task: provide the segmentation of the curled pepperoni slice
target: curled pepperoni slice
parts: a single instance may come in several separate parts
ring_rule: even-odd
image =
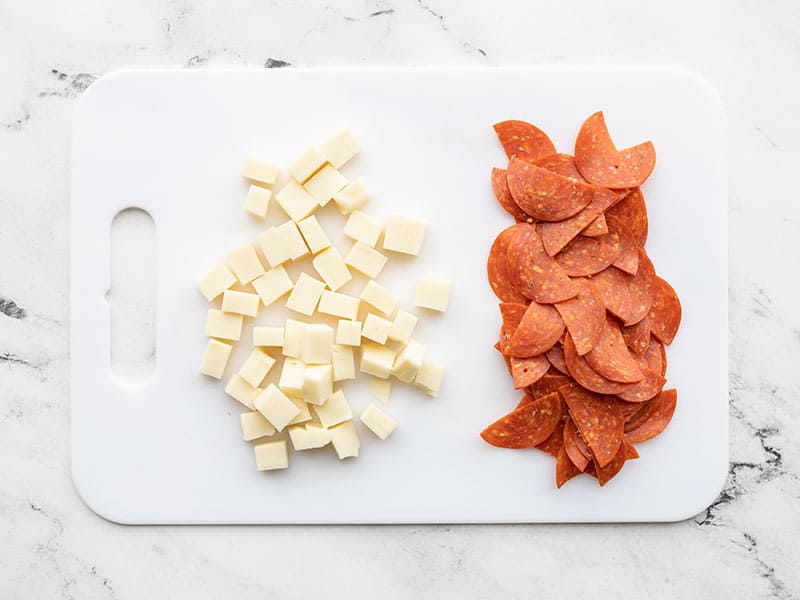
[[[602,299],[592,285],[587,280],[576,280],[579,290],[575,298],[555,304],[555,306],[563,320],[574,344],[578,355],[582,356],[589,352],[598,342],[606,322],[606,310]]]
[[[509,120],[497,123],[493,126],[499,140],[507,156],[511,159],[516,157],[529,162],[534,162],[540,158],[556,153],[555,147],[550,139],[542,130],[527,122],[518,120]]]
[[[586,360],[591,368],[599,374],[610,380],[625,383],[641,381],[644,377],[640,366],[628,349],[617,322],[607,319],[598,341],[592,350],[585,355]]]
[[[609,230],[605,216],[601,214],[584,229],[581,232],[582,235],[590,237],[595,237],[604,235],[610,232]]]
[[[559,452],[556,458],[556,484],[559,489],[568,481],[580,474],[581,471],[575,466],[566,453],[566,449],[562,447]]]
[[[551,435],[561,418],[561,408],[559,395],[554,393],[520,406],[488,427],[481,433],[481,437],[488,443],[497,447],[510,448],[527,448],[535,446],[541,443]]]
[[[491,182],[494,194],[502,208],[512,216],[515,220],[525,222],[533,219],[522,211],[514,201],[509,190],[506,178],[506,170],[493,167],[491,175]]]
[[[649,324],[647,319],[643,319],[638,323],[622,328],[622,334],[628,347],[636,354],[643,354],[648,348],[650,341],[650,331]]]
[[[599,111],[590,116],[583,124],[578,134],[575,145],[575,157],[578,170],[590,183],[611,188],[635,188],[641,185],[651,173],[655,165],[655,150],[651,141],[621,150],[617,150],[609,134],[604,118],[603,113]]]
[[[526,214],[543,221],[560,221],[578,213],[592,200],[597,188],[570,178],[562,176],[519,159],[511,159],[506,176],[509,190],[514,201]]]
[[[532,302],[527,308],[512,335],[504,351],[510,356],[523,358],[541,355],[552,347],[562,337],[565,327],[564,322],[558,311],[551,305]]]
[[[611,206],[619,200],[619,195],[613,191],[601,188],[595,188],[593,198],[585,208],[573,216],[558,222],[541,223],[541,234],[543,243],[548,254],[554,256],[559,252],[573,239]]]
[[[644,197],[640,189],[636,188],[614,205],[607,210],[606,215],[614,216],[618,218],[626,225],[639,246],[643,247],[646,243],[648,231],[648,219],[646,206]]]
[[[654,289],[656,277],[654,268],[645,251],[641,248],[636,247],[640,258],[638,260],[639,267],[636,273],[630,281],[630,288],[629,288],[631,312],[628,318],[624,320],[625,325],[631,325],[637,323],[646,317],[653,303],[654,297]]]
[[[511,372],[515,389],[522,389],[532,385],[548,372],[550,365],[544,354],[527,358],[510,357]]]
[[[530,395],[534,398],[538,398],[551,393],[557,392],[560,387],[572,381],[572,377],[562,375],[545,374],[542,378],[532,385],[529,391]]]
[[[682,315],[682,308],[678,297],[673,288],[665,280],[656,276],[654,280],[652,305],[649,310],[648,319],[652,335],[667,345],[671,344],[676,334],[680,324]]]
[[[509,276],[507,261],[507,253],[508,245],[520,225],[514,225],[502,231],[496,238],[491,247],[487,263],[487,274],[490,285],[496,296],[504,302],[515,302],[527,304],[528,299],[515,288]]]
[[[666,354],[663,344],[654,337],[651,336],[648,347],[643,355],[647,367],[665,377],[667,367]]]
[[[642,371],[644,378],[638,382],[630,389],[617,395],[619,398],[630,403],[642,403],[652,398],[661,392],[666,381],[666,379],[658,373],[649,369],[645,366],[642,366]]]
[[[602,467],[595,463],[596,472],[596,476],[601,487],[605,486],[611,479],[619,473],[627,459],[630,452],[624,440],[617,452],[610,462]]]
[[[540,303],[550,303],[559,302],[574,297],[577,293],[577,287],[553,258],[548,256],[544,249],[540,238],[535,227],[529,224],[518,224],[515,231],[508,244],[507,251],[507,263],[508,275],[516,290],[525,296]]]
[[[609,380],[595,372],[588,364],[585,357],[578,356],[573,342],[570,335],[566,335],[564,343],[564,348],[565,360],[569,373],[580,386],[597,393],[604,394],[617,394],[622,393],[634,386],[636,384],[630,383],[621,383]]]
[[[545,355],[553,368],[557,371],[565,375],[570,375],[565,360],[563,346],[560,344],[554,344],[553,346]]]
[[[499,304],[502,321],[501,334],[499,342],[499,349],[502,354],[507,354],[506,349],[510,340],[520,323],[527,309],[526,305],[514,302],[505,302]]]
[[[631,276],[612,266],[588,278],[604,301],[605,306],[608,311],[619,318],[625,323],[629,321],[633,312],[631,296],[629,289],[632,281]]]
[[[626,225],[619,219],[612,215],[607,215],[606,219],[610,231],[617,234],[619,241],[619,252],[612,264],[621,270],[631,275],[635,275],[638,269],[639,259],[638,245]]]
[[[677,399],[677,392],[674,388],[663,391],[645,404],[625,426],[625,437],[631,442],[636,443],[648,440],[660,434],[667,426],[671,420],[675,410]]]
[[[563,446],[563,432],[564,424],[569,415],[565,404],[561,399],[559,394],[555,392],[558,396],[561,409],[561,415],[559,421],[551,435],[541,443],[536,446],[536,448],[554,457],[556,457]]]
[[[556,261],[570,277],[581,277],[597,273],[605,269],[617,259],[621,249],[619,235],[610,233],[602,236],[592,237],[580,235],[575,238],[562,250],[554,257]]]
[[[614,458],[622,443],[624,428],[624,419],[618,401],[611,397],[592,393],[574,384],[568,384],[559,388],[562,398],[566,403],[571,417],[599,467],[604,467]]]
[[[563,445],[566,452],[570,459],[581,472],[585,470],[591,459],[591,454],[588,447],[579,435],[572,419],[568,418],[564,424],[563,433]]]
[[[571,155],[558,153],[545,156],[535,161],[535,165],[562,176],[582,182],[586,183],[585,179],[580,173],[575,163],[575,158]]]

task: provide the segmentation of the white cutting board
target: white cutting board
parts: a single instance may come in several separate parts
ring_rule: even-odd
[[[71,349],[72,471],[79,494],[98,515],[122,523],[362,523],[672,521],[686,518],[704,509],[718,494],[726,476],[728,457],[727,213],[724,112],[715,91],[694,76],[673,70],[409,69],[132,71],[105,76],[87,91],[76,109],[72,148],[71,229]],[[498,336],[499,313],[485,276],[486,255],[494,236],[511,222],[492,197],[490,167],[507,163],[490,125],[509,118],[531,120],[550,135],[560,151],[571,153],[576,132],[585,117],[602,108],[619,148],[652,138],[658,153],[657,169],[644,186],[650,217],[649,251],[658,272],[672,283],[684,303],[683,323],[669,356],[668,385],[679,388],[678,408],[670,427],[659,437],[638,446],[641,454],[602,490],[591,477],[579,477],[557,491],[554,482],[554,459],[538,451],[501,450],[484,444],[477,433],[514,407],[519,397],[493,344]],[[415,278],[427,275],[452,279],[451,307],[444,316],[425,316],[418,332],[430,357],[447,365],[441,395],[435,400],[397,384],[388,411],[401,425],[386,443],[361,428],[361,458],[339,462],[329,448],[292,455],[288,472],[256,472],[251,444],[240,441],[239,405],[223,393],[223,384],[199,375],[206,305],[193,281],[229,250],[263,230],[240,210],[246,187],[239,174],[244,156],[256,148],[284,167],[305,147],[318,143],[343,126],[350,127],[363,145],[363,154],[343,169],[347,177],[364,179],[375,197],[368,211],[382,217],[394,211],[424,216],[430,223],[423,253],[417,260],[391,260],[380,280],[410,309]],[[152,378],[140,387],[115,384],[109,366],[109,231],[114,214],[129,205],[147,209],[156,223],[156,367]],[[348,384],[345,389],[357,412],[372,399],[366,386]],[[342,220],[330,205],[321,218],[329,225]],[[244,349],[234,357],[229,373],[244,359]]]

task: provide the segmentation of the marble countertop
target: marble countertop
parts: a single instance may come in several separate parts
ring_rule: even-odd
[[[352,0],[329,4],[273,0],[266,3],[157,0],[123,4],[81,0],[76,2],[0,3],[0,481],[0,598],[241,598],[330,596],[381,597],[530,597],[535,594],[688,598],[792,598],[800,596],[800,573],[794,564],[800,554],[800,383],[800,315],[797,311],[797,279],[787,267],[799,254],[800,203],[785,174],[794,172],[800,159],[799,6],[789,0],[768,3],[678,0],[641,6],[623,2],[542,4],[514,1],[464,4],[455,0]],[[335,65],[577,65],[677,65],[699,72],[719,90],[728,109],[730,156],[730,366],[731,464],[726,488],[708,510],[685,522],[665,525],[272,527],[121,527],[98,518],[76,496],[69,473],[68,324],[68,147],[74,100],[98,77],[115,69],[134,66],[199,68],[233,66],[276,68]]]

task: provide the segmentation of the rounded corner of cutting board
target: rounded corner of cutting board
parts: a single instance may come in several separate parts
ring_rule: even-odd
[[[107,505],[101,500],[95,496],[91,486],[86,483],[83,478],[83,474],[80,466],[73,458],[71,462],[71,475],[74,488],[76,493],[83,503],[94,513],[105,520],[115,524],[122,525],[132,524],[125,518],[120,510],[120,506],[112,502]]]

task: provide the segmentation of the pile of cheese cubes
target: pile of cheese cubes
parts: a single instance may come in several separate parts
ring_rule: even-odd
[[[259,310],[272,306],[286,295],[285,306],[294,318],[287,318],[282,326],[254,326],[250,356],[227,381],[225,392],[250,410],[241,414],[242,439],[254,442],[258,470],[288,468],[288,441],[279,433],[285,430],[295,451],[332,446],[340,459],[359,456],[360,443],[351,408],[341,383],[356,378],[356,361],[360,372],[373,377],[372,390],[376,397],[387,404],[391,389],[390,377],[414,385],[430,396],[438,395],[444,368],[425,359],[425,346],[411,338],[419,317],[399,308],[395,295],[375,281],[387,262],[387,252],[418,256],[423,244],[427,223],[415,218],[393,214],[384,224],[361,210],[370,198],[366,187],[359,179],[351,182],[338,170],[359,152],[359,145],[349,131],[341,131],[319,147],[306,150],[289,168],[290,180],[273,198],[289,219],[267,229],[254,240],[234,250],[197,282],[200,290],[210,303],[222,302],[208,310],[204,332],[209,338],[201,368],[203,374],[219,379],[224,376],[234,344],[241,338],[244,319],[258,317]],[[279,168],[254,156],[245,160],[243,175],[250,184],[244,208],[253,217],[265,221],[279,174]],[[351,244],[343,259],[313,213],[332,201],[345,218],[342,231]],[[428,279],[417,281],[414,305],[435,311],[446,311],[449,295],[449,281]],[[379,438],[386,439],[396,427],[395,421],[371,402],[360,415],[360,421]],[[336,291],[353,279],[353,271],[368,279],[358,297]],[[290,263],[310,262],[293,282],[284,265]]]

